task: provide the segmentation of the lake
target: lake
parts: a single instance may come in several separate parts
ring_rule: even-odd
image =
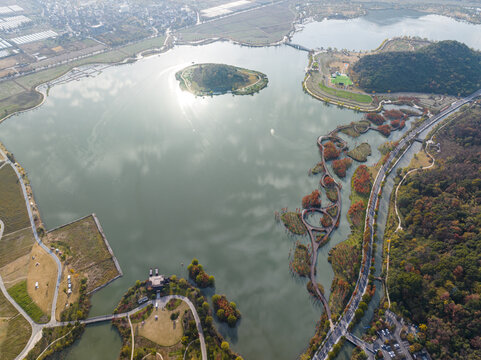
[[[0,125],[0,139],[27,171],[43,219],[48,229],[91,213],[96,213],[125,275],[93,296],[91,316],[111,312],[126,289],[138,279],[146,279],[150,267],[158,267],[162,274],[187,276],[186,267],[195,256],[216,279],[216,291],[236,302],[243,316],[237,330],[219,327],[233,348],[246,359],[295,359],[306,347],[323,309],[311,301],[305,288],[306,282],[293,277],[289,272],[288,258],[295,241],[273,217],[283,207],[298,208],[303,196],[316,188],[319,180],[306,174],[319,160],[315,139],[339,125],[360,119],[363,115],[321,103],[305,94],[301,87],[308,54],[286,46],[253,48],[226,43],[214,43],[200,47],[183,46],[129,65],[110,67],[97,76],[53,87],[45,103],[37,109],[11,118]],[[330,20],[309,24],[293,37],[293,42],[312,47],[360,49],[376,48],[384,38],[399,35],[418,35],[435,39],[458,39],[475,48],[481,48],[481,27],[438,16],[398,11],[372,13],[365,17],[352,20]],[[269,79],[269,86],[254,96],[223,96],[199,98],[180,90],[174,74],[194,62],[217,62],[244,67],[265,73]],[[81,340],[60,356],[67,359],[117,359],[121,344],[120,338],[109,324],[87,328]],[[334,274],[327,259],[329,249],[347,237],[350,228],[345,215],[349,206],[350,184],[347,179],[343,183],[343,212],[340,225],[327,245],[319,251],[318,279],[328,291]],[[350,142],[351,147],[369,140],[374,151],[367,164],[374,164],[379,158],[377,147],[387,139],[372,132]],[[401,134],[395,131],[388,140],[397,139]]]

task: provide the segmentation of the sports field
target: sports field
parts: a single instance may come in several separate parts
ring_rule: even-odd
[[[328,87],[321,83],[319,83],[319,85],[322,91],[328,94],[335,96],[339,98],[343,98],[349,100],[362,103],[370,103],[372,102],[372,98],[368,95],[350,92],[348,91],[340,90]]]
[[[350,78],[346,75],[339,75],[335,77],[331,77],[331,82],[334,84],[341,84],[346,85],[348,86],[353,84]]]

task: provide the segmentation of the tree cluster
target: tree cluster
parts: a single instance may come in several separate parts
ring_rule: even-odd
[[[383,115],[376,113],[370,113],[366,114],[366,119],[370,121],[376,125],[382,125],[385,121],[385,119]]]
[[[368,92],[413,92],[447,94],[458,96],[470,94],[480,88],[481,80],[481,53],[473,50],[464,44],[454,41],[442,41],[427,46],[416,51],[384,52],[364,56],[353,65],[353,79],[358,82],[360,87]]]
[[[313,208],[320,208],[321,206],[320,192],[316,189],[309,195],[304,196],[302,200],[302,207],[306,209]]]
[[[354,190],[358,193],[362,195],[368,195],[371,189],[372,183],[371,175],[366,165],[360,165],[356,170],[353,176],[353,182]]]
[[[209,276],[204,270],[202,265],[198,263],[198,260],[194,258],[187,268],[188,270],[189,276],[200,288],[204,288],[215,285],[215,281],[214,276]]]
[[[481,150],[481,111],[479,107],[466,113],[439,131],[436,140],[440,143],[441,153],[437,154],[436,167],[431,170],[409,177],[400,190],[398,205],[402,215],[404,231],[395,234],[391,241],[391,266],[388,286],[391,298],[400,313],[415,323],[427,324],[425,336],[417,340],[421,347],[425,345],[433,358],[448,359],[481,359],[481,209],[479,205],[481,198],[481,187],[479,157]]]
[[[237,323],[241,316],[241,314],[234,302],[228,302],[228,301],[225,295],[220,295],[216,294],[212,296],[212,300],[215,312],[217,317],[220,321],[227,322],[230,327],[234,327]]]
[[[347,170],[351,167],[353,161],[349,158],[342,158],[344,159],[335,160],[333,161],[332,166],[333,170],[337,176],[341,177],[339,178],[344,178],[346,175]]]
[[[324,144],[323,145],[324,149],[323,153],[324,155],[324,159],[327,161],[335,159],[340,156],[340,149],[338,149],[336,145],[331,141],[329,141]]]

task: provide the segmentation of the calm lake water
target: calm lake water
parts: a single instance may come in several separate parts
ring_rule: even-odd
[[[222,293],[237,304],[244,316],[235,331],[220,326],[221,331],[236,350],[246,359],[294,359],[305,349],[323,309],[311,302],[305,288],[306,282],[291,277],[287,259],[295,241],[274,218],[274,212],[284,207],[299,208],[301,197],[316,188],[319,179],[307,176],[307,170],[319,161],[315,138],[339,125],[360,119],[360,114],[326,105],[304,94],[301,87],[308,54],[289,47],[249,48],[223,42],[200,47],[178,47],[164,54],[127,65],[109,68],[99,76],[53,87],[44,105],[38,109],[12,118],[0,125],[0,139],[27,170],[44,222],[51,228],[93,212],[97,214],[125,275],[93,296],[92,316],[111,312],[126,289],[138,279],[146,279],[150,267],[158,267],[163,274],[186,276],[186,266],[195,256],[216,279],[216,293]],[[363,18],[346,21],[330,20],[308,25],[292,40],[307,46],[368,49],[377,47],[384,38],[407,34],[440,39],[458,39],[480,49],[481,28],[438,16],[421,16],[417,13],[377,12]],[[193,62],[220,62],[254,69],[269,75],[269,86],[254,96],[224,96],[199,98],[180,90],[174,76],[175,72]],[[121,340],[109,325],[88,327],[82,339],[61,356],[68,359],[116,359],[120,350]],[[350,186],[347,180],[343,184],[343,214],[340,226],[328,244],[319,252],[318,279],[328,291],[333,275],[327,256],[330,248],[347,237],[349,228],[345,214],[349,205]],[[377,148],[385,139],[378,134],[370,133],[350,142],[352,146],[368,140],[374,150],[367,165],[379,160]],[[398,138],[401,134],[394,133],[389,140]]]

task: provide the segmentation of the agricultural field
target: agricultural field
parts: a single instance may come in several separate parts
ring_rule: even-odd
[[[87,284],[87,293],[98,287],[103,285],[119,275],[118,271],[101,233],[94,219],[93,214],[74,222],[48,232],[47,235],[46,244],[56,249],[59,249],[59,254],[64,266],[63,278],[65,279],[68,274],[81,273],[88,279]]]
[[[2,270],[4,267],[20,258],[24,257],[29,255],[35,242],[32,231],[30,227],[23,229],[7,235],[3,235],[0,241],[0,273],[4,276]]]
[[[8,301],[0,291],[0,352],[2,360],[11,360],[15,358],[25,346],[29,339],[31,332],[30,326],[27,320],[21,315],[18,312]]]
[[[290,10],[287,3],[276,4],[256,10],[249,11],[242,13],[188,28],[180,31],[176,34],[181,41],[198,41],[213,38],[223,38],[251,45],[258,46],[265,45],[282,40],[285,35],[292,29],[292,23],[295,17],[295,13]]]
[[[26,207],[26,205],[18,179],[12,167],[7,165],[0,169],[0,217],[5,225],[4,236],[10,233],[30,226],[30,223]]]

